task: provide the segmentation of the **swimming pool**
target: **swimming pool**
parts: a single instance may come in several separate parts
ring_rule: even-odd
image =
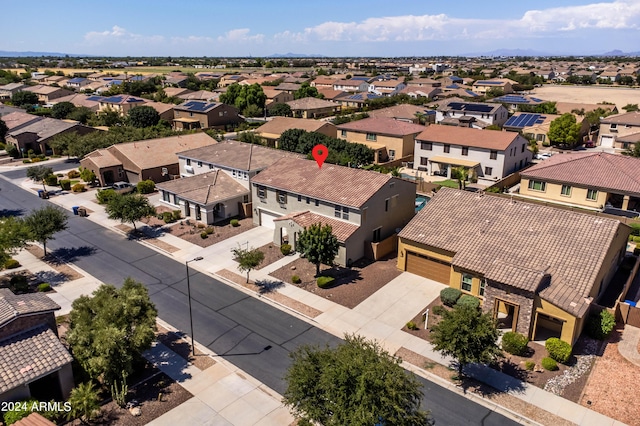
[[[419,195],[417,195],[415,201],[415,211],[416,213],[420,211],[426,204],[430,199],[430,197]]]

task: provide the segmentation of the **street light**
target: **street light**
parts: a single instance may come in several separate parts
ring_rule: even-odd
[[[189,267],[188,265],[190,262],[199,261],[203,259],[202,255],[193,259],[185,261],[186,270],[187,278],[188,298],[189,310],[190,323],[191,335],[191,340],[192,354],[195,358],[194,334],[193,329],[192,307],[191,303],[190,286]]]

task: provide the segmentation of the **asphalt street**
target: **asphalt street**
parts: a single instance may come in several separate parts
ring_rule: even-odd
[[[293,316],[227,285],[209,276],[190,269],[190,279],[193,310],[194,335],[196,340],[263,383],[282,394],[286,385],[283,378],[290,363],[289,352],[302,344],[337,345],[340,339]],[[59,233],[47,246],[103,282],[119,286],[127,276],[146,285],[162,319],[180,330],[189,331],[188,303],[185,265],[85,218],[69,215],[69,229]],[[430,381],[420,378],[424,386],[423,406],[431,410],[437,425],[514,425],[518,423],[473,402]],[[49,202],[0,178],[0,215],[22,215]],[[24,169],[3,173],[10,178],[17,178],[26,175]],[[62,162],[54,165],[54,170],[68,169],[69,165]]]

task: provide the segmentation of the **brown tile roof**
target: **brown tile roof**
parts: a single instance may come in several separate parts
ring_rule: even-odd
[[[330,164],[324,164],[320,169],[315,161],[291,158],[283,158],[267,168],[253,178],[252,183],[263,185],[289,192],[311,197],[317,199],[352,207],[359,208],[377,192],[383,186],[389,182],[397,179],[385,174]]]
[[[616,142],[623,142],[636,143],[640,142],[640,132],[636,133],[630,134],[623,136],[621,136],[616,138]]]
[[[606,124],[626,124],[636,126],[640,126],[640,111],[635,111],[634,112],[622,113],[623,114],[612,115],[604,118],[599,122]]]
[[[188,89],[182,88],[166,87],[162,89],[166,95],[166,96],[171,97],[178,97],[182,95],[193,93],[193,91]]]
[[[180,197],[201,205],[208,205],[234,198],[243,195],[248,195],[250,191],[231,177],[227,175],[224,171],[217,170],[212,172],[173,180],[157,184],[157,188],[180,196]]]
[[[99,168],[104,168],[118,166],[122,165],[122,162],[118,159],[110,152],[106,149],[99,149],[88,154],[84,159],[89,159]]]
[[[339,105],[333,102],[321,99],[310,97],[285,102],[290,106],[292,110],[305,110],[309,109],[330,108],[338,107]]]
[[[13,135],[17,135],[25,133],[33,133],[37,135],[37,141],[42,141],[64,132],[78,126],[84,126],[74,122],[68,122],[61,120],[46,117],[42,119],[26,125],[10,132],[8,134]]]
[[[8,132],[19,128],[31,123],[42,120],[44,118],[37,116],[24,112],[13,112],[2,116],[2,119],[8,127]]]
[[[550,277],[545,270],[540,270],[523,267],[513,264],[504,262],[500,260],[495,260],[488,268],[484,276],[489,280],[494,281],[531,292],[537,292],[540,288]]]
[[[256,129],[255,132],[259,134],[263,133],[274,134],[281,134],[285,131],[291,129],[299,129],[311,132],[317,131],[322,127],[328,124],[333,125],[333,124],[318,120],[297,118],[285,117],[274,117],[274,118]]]
[[[291,220],[304,228],[314,224],[320,223],[324,225],[331,225],[333,233],[340,242],[344,242],[359,229],[358,225],[338,219],[321,215],[308,211],[289,214],[275,219],[274,222],[278,221]]]
[[[178,153],[179,157],[187,158],[237,170],[250,171],[260,170],[272,164],[281,158],[289,157],[298,158],[306,158],[301,154],[295,153],[237,141],[226,141],[198,148]]]
[[[419,106],[408,104],[400,104],[395,106],[374,110],[367,112],[370,117],[385,117],[399,119],[412,120],[416,120],[416,113],[426,114],[429,109],[423,106]]]
[[[454,253],[452,264],[485,276],[496,260],[517,266],[522,270],[546,271],[551,277],[550,285],[539,292],[542,298],[579,317],[585,314],[591,301],[586,299],[594,286],[597,275],[613,240],[620,230],[629,231],[620,221],[494,196],[477,194],[443,187],[400,233],[399,237]],[[530,285],[530,277],[514,277],[514,282],[524,286]]]
[[[317,89],[319,93],[323,95],[325,99],[330,100],[332,100],[336,98],[345,94],[345,92],[340,90],[335,90],[331,88],[321,87]]]
[[[179,98],[187,100],[197,100],[210,101],[219,99],[219,94],[211,91],[203,90],[198,91],[186,93],[178,95]]]
[[[17,316],[57,310],[61,308],[54,301],[44,294],[36,293],[20,295],[14,295],[10,290],[5,288],[0,290],[0,326],[12,320]]]
[[[337,126],[337,129],[350,131],[371,133],[394,136],[404,136],[414,134],[416,135],[426,129],[425,126],[384,117],[370,117],[363,119],[350,122],[343,124]]]
[[[88,100],[89,96],[82,94],[74,94],[66,96],[55,99],[52,103],[56,104],[63,102],[71,102],[74,106],[79,107],[86,107],[95,110],[99,109],[99,102],[97,101]]]
[[[19,386],[27,384],[38,378],[50,373],[72,362],[72,357],[55,335],[46,325],[41,325],[0,341],[0,380],[0,394]]]
[[[416,138],[416,140],[434,142],[457,145],[497,150],[505,150],[516,138],[520,137],[518,133],[512,132],[489,130],[482,130],[476,129],[442,125],[430,125],[421,133]]]
[[[615,105],[599,104],[578,103],[566,102],[556,102],[556,109],[559,114],[570,113],[574,110],[579,110],[584,109],[585,113],[601,108],[606,110],[610,110],[615,107]]]
[[[640,159],[638,158],[599,152],[592,153],[569,153],[555,155],[521,172],[521,176],[525,178],[571,184],[577,186],[631,194],[640,197],[640,175],[638,171],[640,167]]]
[[[14,426],[55,426],[56,424],[48,420],[41,415],[37,412],[33,412],[17,422],[13,423]]]

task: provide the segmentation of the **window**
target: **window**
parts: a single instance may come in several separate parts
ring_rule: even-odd
[[[315,206],[319,206],[319,200],[317,199],[315,199]]]
[[[388,198],[386,199],[385,200],[385,212],[388,211],[389,207],[389,203],[390,199]]]
[[[423,150],[427,150],[431,151],[432,149],[432,142],[421,142],[421,149]]]
[[[260,199],[266,199],[267,194],[266,187],[262,186],[258,186],[257,189],[257,194]]]
[[[341,216],[342,208],[340,205],[335,205],[335,209],[334,216],[338,218],[342,217]]]
[[[176,193],[175,195],[174,193],[173,198],[173,204],[175,205],[179,205],[179,199]]]
[[[590,200],[594,201],[597,200],[598,195],[598,191],[597,190],[589,189],[587,191],[587,199]]]
[[[277,196],[279,204],[286,204],[287,202],[287,193],[283,191],[278,191],[277,194]]]
[[[166,191],[162,191],[163,199],[163,201],[168,202],[170,201],[170,194]]]
[[[395,159],[395,150],[389,150],[389,156],[391,160]]]
[[[496,160],[497,158],[498,151],[496,150],[491,150],[490,153],[490,159],[492,160]]]
[[[202,167],[203,163],[200,161],[197,162],[198,167]]]
[[[381,239],[381,226],[373,231],[373,242],[379,242]]]
[[[426,157],[420,157],[420,165],[425,166],[429,165],[428,164],[428,158]]]
[[[463,291],[471,292],[472,286],[472,275],[466,273],[462,273],[461,283],[461,287]]]
[[[377,139],[377,135],[372,133],[367,133],[366,136],[366,140],[369,141],[376,141]]]
[[[616,123],[612,123],[610,126],[610,130],[613,132],[617,132],[617,125]]]
[[[209,169],[213,169],[214,168],[213,164],[209,164]]]
[[[189,166],[191,165],[191,159],[186,159],[186,165]]]
[[[301,202],[302,201],[302,197],[301,194],[298,194],[297,198],[298,202]]]
[[[469,148],[467,147],[462,147],[462,155],[464,156],[468,156],[468,154]]]
[[[349,220],[349,211],[348,207],[344,206],[343,205],[342,212],[342,219],[347,220]]]
[[[246,193],[243,197],[243,203],[249,203],[249,195],[247,194]]]
[[[522,144],[521,151],[521,153],[524,153],[525,151],[526,144]]]
[[[238,177],[238,174],[236,170],[234,170],[236,169],[232,170],[232,175],[234,178]]]
[[[309,204],[310,204],[310,197],[306,197],[306,203]]]
[[[347,136],[347,131],[345,130],[341,130],[341,136],[346,138]]]
[[[491,176],[492,174],[492,167],[485,167],[485,172],[484,174],[488,176]]]
[[[480,281],[479,296],[484,296],[485,292],[486,282],[485,280],[482,280]]]
[[[443,152],[446,153],[450,153],[450,145],[448,144],[444,144],[443,147]]]
[[[528,187],[528,189],[538,191],[544,192],[546,189],[546,182],[531,180],[529,180]]]

